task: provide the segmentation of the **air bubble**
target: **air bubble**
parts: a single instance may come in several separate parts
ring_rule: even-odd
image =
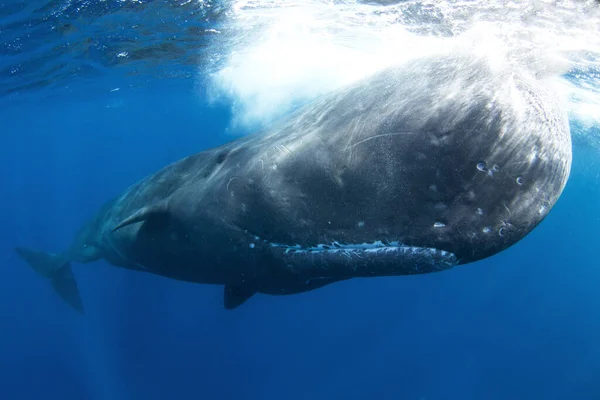
[[[479,162],[477,165],[477,169],[480,171],[485,171],[486,167],[486,163],[484,162]]]
[[[253,243],[251,243],[250,242],[249,247],[253,249],[254,247],[255,249],[255,244]]]
[[[518,177],[516,178],[516,182],[518,185],[522,185],[523,183],[524,182],[522,177]]]
[[[499,236],[503,237],[505,235],[506,231],[507,230],[503,227],[501,228],[500,228],[498,232]]]
[[[433,225],[434,228],[442,228],[446,226],[447,225],[441,222],[435,222]]]

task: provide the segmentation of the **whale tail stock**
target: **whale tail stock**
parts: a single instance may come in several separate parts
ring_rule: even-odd
[[[15,250],[19,256],[39,274],[44,277],[50,279],[52,285],[54,289],[60,296],[65,301],[78,312],[84,314],[83,306],[75,278],[74,278],[69,261],[65,261],[61,255],[59,255],[18,247]]]

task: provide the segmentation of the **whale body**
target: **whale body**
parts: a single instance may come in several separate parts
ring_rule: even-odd
[[[513,245],[534,229],[550,211],[566,186],[571,166],[571,141],[567,116],[552,93],[533,79],[509,67],[491,66],[485,59],[466,54],[429,57],[384,70],[318,99],[272,125],[269,129],[184,158],[143,179],[106,204],[77,234],[65,252],[54,254],[17,247],[18,254],[41,275],[49,279],[59,295],[78,311],[84,310],[70,263],[86,263],[103,259],[112,265],[180,280],[224,286],[224,307],[234,309],[256,293],[275,295],[300,293],[349,278],[430,273],[487,258]]]

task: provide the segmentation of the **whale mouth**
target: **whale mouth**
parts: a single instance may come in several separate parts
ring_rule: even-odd
[[[341,243],[335,240],[328,244],[321,244],[305,246],[298,244],[292,245],[269,241],[254,235],[255,240],[269,247],[275,251],[283,258],[289,261],[295,260],[299,261],[343,263],[347,264],[366,265],[383,264],[403,266],[415,272],[429,272],[446,270],[460,264],[460,259],[453,253],[445,250],[429,247],[410,246],[397,241],[386,241],[378,240],[371,243]]]
[[[392,252],[411,253],[409,254],[419,253],[443,256],[442,257],[450,259],[457,258],[453,253],[434,248],[411,246],[403,244],[397,241],[388,242],[378,241],[371,243],[351,243],[347,244],[334,241],[329,244],[319,244],[315,246],[287,245],[273,242],[268,242],[271,247],[282,248],[287,253],[323,253],[348,252],[353,253],[362,252],[367,253]]]

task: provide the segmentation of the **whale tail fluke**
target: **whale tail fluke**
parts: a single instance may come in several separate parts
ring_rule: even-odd
[[[83,315],[84,311],[77,284],[71,269],[70,263],[66,261],[59,255],[18,247],[15,250],[19,256],[39,274],[44,277],[50,279],[52,286],[62,299],[68,303],[73,308]]]

